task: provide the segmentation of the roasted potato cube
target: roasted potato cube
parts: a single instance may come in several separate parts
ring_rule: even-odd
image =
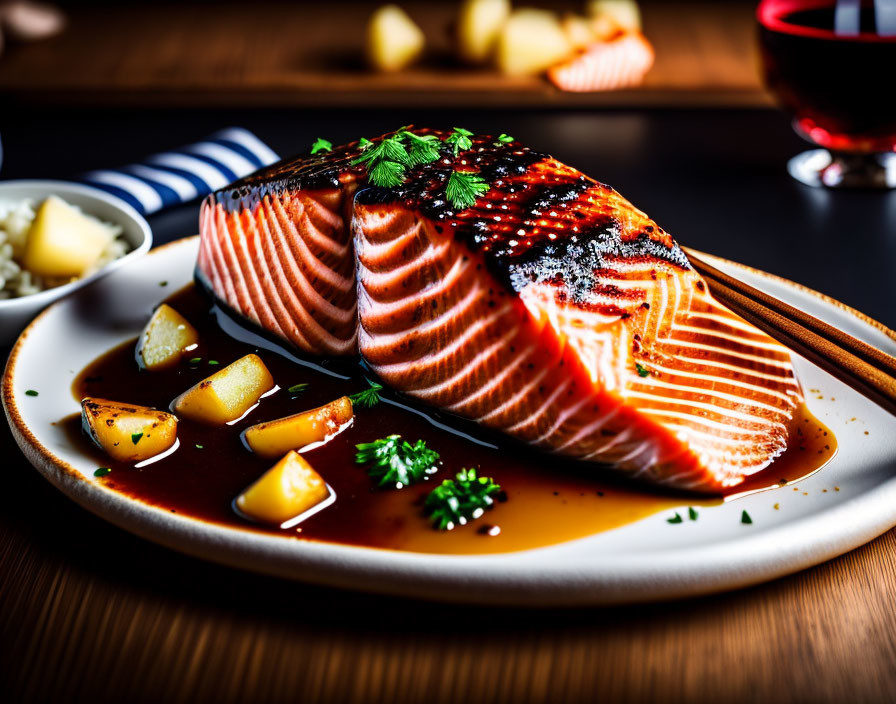
[[[457,29],[458,51],[461,59],[470,63],[485,63],[493,54],[501,29],[509,16],[511,9],[510,0],[465,0],[459,10]]]
[[[247,445],[256,453],[267,458],[281,457],[290,450],[298,450],[314,443],[324,442],[344,428],[353,418],[352,403],[348,397],[342,397],[323,406],[286,417],[252,426],[245,431],[244,437]]]
[[[52,196],[44,200],[37,210],[34,220],[27,234],[22,263],[27,270],[39,276],[59,278],[80,276],[96,262],[111,238],[108,229],[100,223],[84,215],[61,199]]]
[[[378,70],[386,72],[399,71],[413,62],[422,52],[425,41],[423,33],[403,9],[395,5],[385,5],[376,10],[370,19],[367,30],[367,55],[371,66]]]
[[[221,425],[237,420],[245,414],[258,402],[262,395],[274,388],[274,381],[268,369],[257,355],[251,354],[241,358],[192,387],[177,398],[174,403],[174,411],[186,418],[212,425]]]
[[[275,525],[282,525],[329,499],[331,495],[329,488],[323,479],[300,454],[291,450],[281,460],[238,496],[235,503],[240,512],[257,521]]]
[[[635,32],[640,31],[642,26],[640,8],[635,0],[590,0],[587,5],[588,13],[595,18],[605,17],[609,19],[624,32]]]
[[[154,371],[170,368],[178,364],[184,352],[194,348],[199,343],[199,335],[195,328],[173,308],[163,303],[157,308],[144,328],[138,341],[136,351],[137,362],[143,368]]]
[[[177,437],[177,419],[174,415],[148,407],[121,403],[104,399],[88,397],[82,400],[82,428],[91,439],[114,460],[125,462],[138,462],[160,454],[173,447]]]
[[[553,65],[567,58],[572,53],[573,49],[555,13],[545,10],[527,8],[514,11],[504,26],[499,37],[496,56],[498,68],[506,75],[532,75],[541,73]]]
[[[599,39],[592,25],[592,20],[579,15],[571,14],[565,14],[561,23],[564,31],[571,45],[575,49],[583,49]]]

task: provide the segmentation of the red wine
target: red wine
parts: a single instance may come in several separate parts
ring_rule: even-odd
[[[793,115],[797,131],[820,146],[834,150],[856,152],[881,152],[896,151],[896,91],[893,86],[896,75],[896,36],[880,36],[876,31],[873,3],[862,3],[860,33],[853,36],[837,36],[834,31],[834,0],[763,0],[758,7],[762,60],[767,86],[776,94],[785,110]]]

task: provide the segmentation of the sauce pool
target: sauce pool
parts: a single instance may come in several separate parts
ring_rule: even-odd
[[[252,454],[242,443],[239,433],[250,425],[297,413],[367,388],[359,363],[338,360],[311,363],[238,326],[191,285],[166,301],[197,327],[201,346],[176,369],[156,372],[139,371],[134,354],[135,340],[118,346],[93,362],[77,376],[71,390],[78,400],[88,395],[164,409],[183,391],[249,352],[259,354],[280,387],[237,424],[211,428],[182,418],[178,424],[179,446],[175,452],[140,467],[112,461],[82,434],[77,414],[61,421],[72,442],[112,472],[98,479],[112,489],[150,505],[217,524],[311,540],[390,549],[449,554],[501,553],[547,546],[623,526],[659,512],[722,504],[726,497],[710,497],[649,487],[552,455],[540,453],[484,433],[472,424],[411,404],[384,390],[381,403],[371,408],[356,408],[353,424],[324,445],[302,453],[335,491],[336,502],[289,530],[249,522],[232,511],[232,500],[275,463]],[[378,489],[364,467],[355,463],[355,445],[397,433],[410,443],[420,439],[441,455],[440,469],[427,480],[402,490]],[[439,482],[470,466],[499,483],[507,496],[479,519],[450,531],[436,531],[422,512],[423,499]],[[828,462],[837,449],[832,432],[803,408],[793,422],[788,450],[765,470],[732,491],[737,496],[780,486],[810,475]],[[289,387],[307,383],[305,390],[290,394]]]

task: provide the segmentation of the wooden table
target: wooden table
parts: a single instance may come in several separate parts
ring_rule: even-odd
[[[605,93],[575,94],[557,91],[542,77],[506,78],[489,69],[462,68],[453,60],[449,27],[454,19],[456,2],[402,2],[427,35],[428,51],[423,63],[397,74],[374,74],[363,66],[364,25],[377,2],[306,3],[250,2],[78,4],[70,9],[70,29],[54,39],[29,45],[10,45],[0,60],[0,96],[59,104],[97,104],[259,106],[460,106],[575,107],[649,105],[768,105],[758,74],[752,1],[644,2],[645,34],[655,46],[657,61],[641,88]],[[580,9],[581,2],[559,2],[557,8]]]
[[[207,564],[142,541],[95,518],[63,497],[25,463],[4,427],[0,432],[0,465],[4,479],[0,521],[0,698],[11,701],[242,702],[555,702],[893,702],[896,695],[896,531],[843,557],[797,575],[739,592],[674,603],[615,608],[537,611],[463,608],[309,587]],[[830,293],[894,326],[892,268],[896,255],[896,193],[831,194],[811,191],[787,179],[782,161],[801,146],[782,117],[770,111],[638,111],[607,114],[451,112],[415,112],[422,125],[441,120],[478,129],[499,128],[550,151],[619,188],[687,244],[775,271]],[[341,141],[359,131],[359,118],[332,111],[68,111],[64,121],[39,112],[0,115],[5,150],[4,177],[61,176],[82,169],[124,162],[151,151],[189,141],[226,124],[244,124],[282,153],[305,147],[319,133]],[[196,204],[151,218],[157,242],[195,232]],[[403,113],[370,111],[362,120],[367,132],[405,121]]]

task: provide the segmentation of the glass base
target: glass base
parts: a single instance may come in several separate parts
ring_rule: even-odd
[[[801,153],[788,161],[788,171],[792,177],[804,184],[816,187],[839,188],[870,188],[885,189],[896,188],[896,153],[848,153],[830,152],[825,149],[814,149]]]

